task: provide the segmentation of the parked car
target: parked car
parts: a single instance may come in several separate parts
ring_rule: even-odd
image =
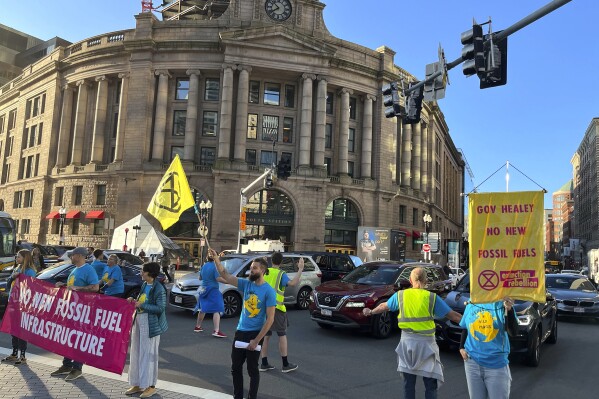
[[[329,328],[336,327],[369,330],[376,338],[387,338],[391,333],[397,324],[396,317],[396,312],[387,312],[371,316],[364,316],[362,312],[363,308],[367,307],[372,309],[380,303],[385,302],[399,290],[411,287],[409,277],[412,270],[417,267],[424,267],[427,273],[427,289],[442,296],[450,290],[451,281],[439,265],[418,262],[410,263],[404,263],[393,261],[376,261],[365,263],[358,267],[340,280],[326,282],[316,288],[312,294],[312,300],[309,307],[312,320],[316,322],[321,328]]]
[[[48,250],[49,251],[53,251],[59,259],[67,250],[71,250],[75,248],[75,246],[57,245],[45,245],[45,246]]]
[[[450,280],[451,278],[452,284],[452,288],[455,288],[460,280],[466,275],[466,273],[463,269],[454,267],[450,267],[451,272],[449,275]]]
[[[293,252],[296,253],[307,255],[311,257],[319,267],[322,273],[322,282],[341,279],[347,274],[363,263],[361,259],[354,255],[330,252],[321,252],[305,251],[303,252]]]
[[[144,264],[144,262],[141,258],[126,251],[107,249],[103,250],[105,259],[112,254],[116,254],[120,260],[125,260],[128,264],[140,266]],[[59,259],[59,261],[66,262],[70,262],[70,255],[73,250],[67,250]]]
[[[514,306],[518,321],[518,334],[514,337],[510,337],[511,354],[523,355],[525,362],[531,366],[538,366],[540,359],[540,347],[545,342],[552,344],[557,343],[557,306],[555,298],[548,291],[545,303],[535,303],[528,301],[516,300]],[[439,345],[447,347],[451,345],[459,347],[462,328],[448,319],[436,320],[436,338]],[[470,298],[470,278],[467,273],[458,284],[455,290],[449,293],[445,299],[450,308],[458,313],[463,314],[466,305]]]
[[[58,254],[52,249],[47,248],[47,246],[35,243],[31,243],[26,241],[21,241],[17,246],[17,251],[22,249],[26,249],[32,252],[34,248],[38,248],[41,254],[44,259],[44,263],[45,267],[55,264],[60,262]]]
[[[286,272],[291,280],[297,271],[297,263],[302,257],[304,261],[304,269],[299,284],[293,287],[287,287],[284,293],[286,305],[294,305],[300,309],[308,309],[310,295],[313,289],[320,284],[322,275],[321,271],[314,261],[309,257],[298,254],[283,253],[283,262],[280,269]],[[193,310],[198,302],[198,291],[200,284],[200,277],[198,272],[191,272],[176,281],[171,290],[169,297],[169,305],[177,308]],[[259,257],[265,257],[271,266],[270,253],[250,253],[229,255],[221,257],[221,262],[230,274],[242,278],[247,278],[252,261]],[[225,308],[223,317],[234,317],[240,315],[242,304],[242,296],[233,285],[219,283],[219,289],[223,295]]]
[[[579,270],[569,269],[565,269],[561,271],[560,274],[573,274],[580,275],[581,273],[581,271]]]
[[[591,317],[599,320],[599,292],[586,276],[578,275],[550,274],[546,276],[546,286],[555,298],[557,302],[558,315],[577,317]]]

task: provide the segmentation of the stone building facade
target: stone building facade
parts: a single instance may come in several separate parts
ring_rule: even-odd
[[[135,15],[135,29],[99,35],[57,50],[26,68],[22,74],[0,89],[0,206],[19,221],[18,239],[57,244],[59,236],[58,208],[66,208],[65,243],[107,247],[112,228],[141,212],[158,227],[158,223],[145,210],[170,160],[178,153],[197,201],[210,200],[213,205],[209,219],[210,245],[220,249],[237,247],[241,189],[256,179],[264,169],[284,158],[291,160],[292,174],[288,180],[275,180],[272,188],[254,187],[248,195],[245,238],[283,239],[288,249],[355,251],[358,225],[394,228],[407,232],[407,258],[420,258],[420,245],[415,243],[424,229],[423,214],[432,215],[431,231],[440,232],[444,239],[460,239],[463,231],[463,203],[464,163],[452,140],[442,112],[435,103],[425,104],[420,123],[406,125],[384,117],[381,86],[395,80],[414,81],[414,77],[394,64],[394,52],[385,46],[374,50],[336,38],[328,32],[322,14],[325,4],[314,0],[289,0],[289,9],[281,15],[263,0],[231,0],[217,18],[190,13],[171,20],[158,20],[151,12]],[[167,234],[196,254],[199,242],[196,216],[189,210]]]

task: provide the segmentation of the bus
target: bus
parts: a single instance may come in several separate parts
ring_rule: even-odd
[[[15,238],[16,234],[14,221],[8,213],[2,212],[0,210],[0,270],[13,266],[15,261],[16,248]]]

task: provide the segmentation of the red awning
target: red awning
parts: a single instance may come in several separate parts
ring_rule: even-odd
[[[414,238],[420,238],[421,236],[421,232],[418,231],[414,231],[413,229],[412,233]]]
[[[66,215],[66,219],[80,219],[81,215],[81,211],[77,210],[73,210],[75,211],[69,211]]]
[[[412,236],[412,232],[411,231],[407,229],[400,228],[398,229],[406,234],[406,236]]]
[[[105,212],[100,210],[95,210],[87,212],[86,217],[86,219],[104,219]]]
[[[44,218],[47,219],[59,219],[60,217],[60,213],[56,211],[53,211]]]

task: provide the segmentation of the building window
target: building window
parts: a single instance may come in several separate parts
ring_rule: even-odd
[[[176,92],[175,99],[178,100],[188,100],[189,88],[189,78],[178,78],[176,81]]]
[[[55,190],[54,206],[63,206],[64,187],[56,187]]]
[[[293,85],[285,85],[285,107],[290,108],[294,108],[295,106],[295,86]]]
[[[264,83],[264,99],[263,103],[266,105],[273,105],[278,106],[280,103],[280,84],[270,83]]]
[[[257,125],[258,115],[256,114],[248,114],[248,122],[247,139],[257,139]]]
[[[71,222],[72,223],[71,228],[71,234],[74,235],[78,235],[79,233],[80,220],[78,219],[72,219]]]
[[[60,220],[56,219],[54,219],[52,223],[52,234],[59,234],[60,232]]]
[[[2,115],[1,117],[0,115],[0,134],[3,134],[5,130],[5,123],[6,115]]]
[[[326,114],[332,115],[334,113],[333,110],[334,102],[333,93],[331,92],[327,92],[326,103]]]
[[[354,178],[354,162],[350,161],[348,161],[348,175],[353,178]]]
[[[81,205],[82,203],[83,186],[74,186],[73,189],[73,204],[76,205]]]
[[[42,139],[43,122],[38,125],[37,140],[37,145],[41,145]]]
[[[327,171],[327,176],[331,176],[332,172],[332,158],[329,157],[325,157],[324,159],[326,171]]]
[[[34,160],[34,156],[32,155],[27,157],[26,162],[25,178],[29,178],[34,176],[34,165],[35,167]]]
[[[350,118],[351,120],[355,120],[356,119],[357,109],[357,99],[354,97],[350,97]]]
[[[11,164],[5,164],[3,169],[2,172],[2,178],[1,180],[2,184],[6,183],[10,181],[10,172]]]
[[[283,136],[282,139],[284,143],[292,143],[293,139],[293,118],[285,117],[284,120],[283,132]]]
[[[269,141],[278,141],[279,116],[263,115],[262,132],[262,140]]]
[[[21,221],[21,233],[24,234],[29,234],[30,232],[30,219],[24,219],[22,220]]]
[[[206,80],[205,93],[204,99],[207,101],[218,101],[219,99],[220,79],[212,78],[207,78]]]
[[[399,208],[399,223],[406,223],[406,212],[407,210],[405,205],[400,205]]]
[[[7,157],[12,155],[14,140],[14,136],[8,136],[7,139],[5,149],[5,156],[7,156]]]
[[[20,220],[15,219],[14,222],[15,228],[15,232],[18,232],[19,230],[20,224]]]
[[[106,203],[106,185],[96,185],[96,205],[105,205]]]
[[[256,165],[256,150],[254,149],[246,149],[245,160],[248,165]]]
[[[31,208],[33,205],[33,189],[28,189],[30,190],[25,190],[24,195],[24,199],[23,208]]]
[[[414,226],[418,226],[419,224],[419,210],[417,208],[413,208],[413,224]]]
[[[17,115],[17,111],[16,109],[9,111],[8,124],[8,131],[9,131],[15,128],[16,124]]]
[[[261,166],[270,167],[274,164],[276,165],[277,161],[277,152],[269,151],[261,151],[261,157],[260,164]]]
[[[355,152],[355,129],[353,128],[349,128],[348,135],[348,151],[351,152]]]
[[[175,110],[173,116],[173,136],[184,136],[185,134],[186,118],[186,111],[184,110]]]
[[[29,139],[26,148],[32,147],[36,145],[36,139],[37,125],[33,125],[28,129],[29,131]]]
[[[13,209],[17,209],[21,208],[22,204],[22,198],[23,192],[21,191],[16,191],[15,193],[14,191]]]
[[[326,124],[325,127],[325,148],[332,148],[332,124]]]
[[[122,80],[119,80],[116,85],[115,94],[115,104],[120,104],[121,93],[122,87]]]
[[[184,147],[182,146],[171,146],[171,161],[174,160],[175,156],[179,154],[179,158],[182,159],[184,154]]]
[[[102,235],[104,231],[104,220],[99,219],[95,219],[93,223],[93,235]]]
[[[260,90],[260,82],[258,81],[250,81],[249,86],[249,100],[248,98],[249,103],[258,104],[259,104]]]
[[[203,111],[203,128],[202,132],[203,136],[216,136],[217,132],[218,118],[218,111]]]
[[[201,165],[214,165],[215,160],[216,156],[216,148],[214,147],[201,147],[200,162]]]
[[[115,112],[113,116],[112,136],[112,138],[116,138],[117,137],[118,127],[119,113],[117,112]]]

